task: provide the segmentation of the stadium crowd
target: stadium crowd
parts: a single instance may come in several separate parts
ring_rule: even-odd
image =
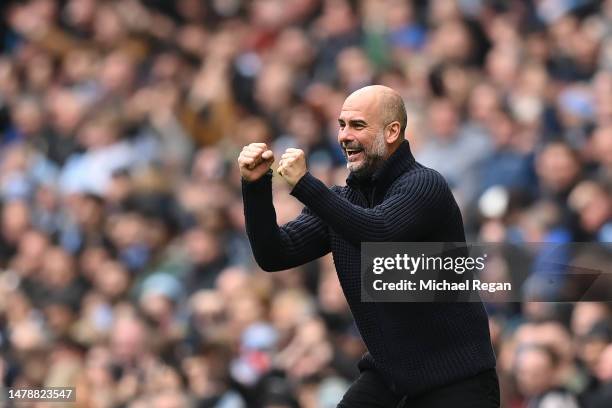
[[[400,91],[408,109],[407,137],[418,161],[444,174],[462,209],[468,240],[491,242],[612,242],[612,1],[578,0],[251,0],[4,0],[0,6],[0,369],[3,387],[76,386],[78,407],[305,407],[334,407],[357,374],[356,363],[365,350],[349,312],[330,255],[292,271],[266,274],[254,263],[246,237],[236,157],[249,142],[267,142],[279,157],[288,146],[306,150],[310,172],[328,184],[344,184],[347,174],[343,153],[336,144],[337,116],[345,96],[358,88],[378,82]],[[612,407],[612,320],[610,302],[487,304],[505,408]],[[274,197],[279,225],[295,217],[302,208],[277,175]]]

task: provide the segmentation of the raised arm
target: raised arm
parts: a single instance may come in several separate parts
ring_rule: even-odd
[[[271,175],[267,174],[255,182],[249,182],[243,181],[243,191],[244,209],[247,233],[255,259],[260,267],[269,272],[287,269],[301,265],[324,255],[330,251],[328,230],[325,224],[307,208],[294,220],[280,227],[277,224],[275,211],[272,200]]]
[[[328,226],[353,244],[358,245],[363,242],[402,241],[418,241],[424,231],[428,231],[444,219],[440,219],[449,213],[448,208],[452,195],[441,175],[431,169],[422,169],[415,172],[408,178],[387,198],[380,204],[372,208],[364,208],[353,204],[343,197],[331,191],[324,184],[309,173],[305,174],[294,187],[291,193],[302,202]]]
[[[274,160],[273,154],[264,143],[255,143],[244,147],[238,160],[242,180],[242,187],[247,234],[256,260],[260,267],[267,271],[275,271],[287,269],[303,264],[324,255],[330,251],[328,229],[318,217],[311,213],[309,209],[304,209],[297,219],[279,227],[276,220],[276,213],[273,205],[270,166]]]

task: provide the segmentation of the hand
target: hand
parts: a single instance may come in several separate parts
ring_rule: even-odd
[[[288,148],[282,156],[277,171],[292,187],[296,185],[299,180],[306,174],[306,163],[304,151],[302,149]]]
[[[255,181],[264,175],[269,169],[274,160],[274,156],[272,151],[268,149],[266,143],[251,143],[243,148],[238,158],[238,161],[241,177],[247,181]]]

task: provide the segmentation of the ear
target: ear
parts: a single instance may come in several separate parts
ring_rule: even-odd
[[[393,121],[387,125],[384,132],[385,136],[385,140],[387,144],[395,144],[400,138],[401,126],[399,122],[400,121]]]

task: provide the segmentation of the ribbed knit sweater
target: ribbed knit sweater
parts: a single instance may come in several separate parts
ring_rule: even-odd
[[[305,208],[295,220],[278,227],[273,205],[271,175],[267,174],[254,182],[243,181],[243,193],[247,232],[256,261],[266,271],[285,270],[305,263],[332,252],[339,280],[368,352],[359,363],[360,370],[373,369],[380,373],[391,390],[397,394],[413,396],[474,375],[495,366],[495,356],[491,345],[486,312],[482,303],[383,303],[361,302],[360,251],[361,242],[421,241],[438,242],[466,242],[461,213],[445,180],[439,173],[416,162],[410,150],[409,143],[405,140],[368,182],[349,175],[346,186],[329,188],[309,173],[305,173],[290,193],[304,204]]]

